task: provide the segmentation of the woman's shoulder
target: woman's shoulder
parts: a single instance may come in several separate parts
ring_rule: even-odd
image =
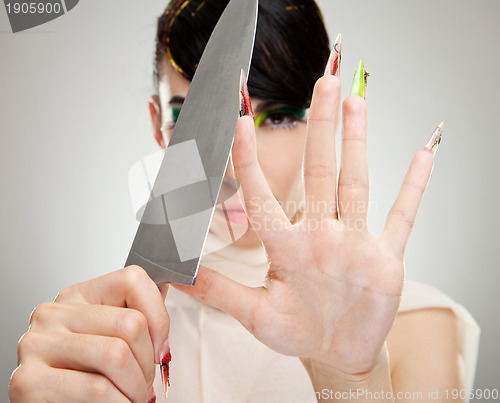
[[[405,280],[404,287],[397,316],[410,324],[420,322],[431,328],[430,331],[438,331],[432,324],[435,320],[442,320],[442,326],[446,326],[445,322],[454,327],[459,338],[465,356],[475,361],[478,349],[480,329],[477,323],[467,309],[444,292],[433,286],[423,283],[411,280]]]
[[[399,313],[428,308],[448,308],[453,310],[463,308],[463,307],[442,291],[434,287],[427,284],[411,280],[405,280],[402,296],[399,308]]]
[[[429,356],[427,362],[432,359],[438,360],[437,364],[445,362],[453,362],[453,360],[440,360],[440,354],[456,354],[460,356],[464,370],[464,385],[467,389],[471,388],[473,383],[478,351],[480,329],[476,322],[467,309],[444,292],[430,285],[406,279],[397,317],[387,341],[392,356],[407,357],[410,351],[421,359],[423,354]],[[452,373],[454,368],[450,368],[448,373]],[[408,366],[412,365],[410,360]]]

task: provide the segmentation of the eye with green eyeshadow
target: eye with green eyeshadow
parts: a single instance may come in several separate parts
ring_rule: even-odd
[[[256,115],[254,120],[256,128],[282,129],[286,129],[294,127],[299,123],[304,122],[304,119],[307,113],[307,109],[297,108],[298,107],[283,106],[285,107],[272,108],[264,111]]]
[[[176,95],[171,98],[165,111],[165,117],[167,118],[166,123],[167,128],[172,131],[179,117],[184,100],[183,96]]]
[[[181,106],[183,105],[169,105],[165,113],[167,117],[164,124],[164,128],[168,130],[174,130],[175,124],[179,118],[179,114],[181,113]]]
[[[170,115],[171,122],[175,123],[176,122],[177,122],[181,109],[181,108],[180,104],[179,106],[175,106],[171,107],[171,111]]]
[[[178,119],[181,109],[182,105],[174,106],[170,105],[167,110],[165,115],[169,117],[168,118],[165,122],[165,128],[168,130],[173,130]]]

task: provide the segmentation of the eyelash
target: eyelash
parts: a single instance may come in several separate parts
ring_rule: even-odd
[[[260,128],[268,126],[269,129],[273,130],[284,129],[282,130],[290,129],[297,126],[298,123],[303,123],[307,112],[306,109],[291,107],[283,107],[285,108],[272,109],[261,113],[255,117],[255,127]],[[174,127],[180,113],[181,109],[180,107],[171,107],[171,118],[169,126],[170,128]],[[274,118],[280,117],[285,122],[287,119],[292,120],[288,123],[272,123],[266,124],[265,121]]]
[[[304,122],[304,118],[306,114],[307,110],[299,108],[291,107],[286,107],[284,108],[274,109],[263,112],[255,117],[255,124],[256,128],[260,128],[268,126],[272,130],[285,129],[289,129],[295,127],[299,123]],[[287,123],[272,123],[268,124],[264,123],[269,119],[278,117],[285,121],[290,118],[291,122]]]

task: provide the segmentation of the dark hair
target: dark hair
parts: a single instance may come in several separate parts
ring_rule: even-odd
[[[309,105],[315,81],[322,75],[329,56],[329,42],[321,13],[314,0],[260,0],[256,38],[248,83],[250,96],[264,100],[305,108]],[[172,0],[158,20],[154,79],[157,87],[159,80],[160,62],[167,60],[182,74],[188,79],[192,79],[196,67],[212,31],[226,6],[229,0]]]

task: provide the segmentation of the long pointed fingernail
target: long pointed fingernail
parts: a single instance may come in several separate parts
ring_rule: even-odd
[[[324,75],[333,75],[339,77],[340,73],[341,59],[341,50],[342,46],[341,37],[341,33],[339,33],[335,41],[332,49],[330,55],[328,62],[325,69]]]
[[[436,129],[429,140],[424,149],[430,152],[432,152],[433,156],[435,155],[439,145],[441,141],[444,125],[444,122],[441,122]]]
[[[245,116],[250,116],[253,120],[254,115],[250,99],[249,91],[248,90],[246,76],[244,71],[242,68],[241,72],[240,81],[240,117]]]
[[[171,359],[171,355],[168,340],[160,347],[160,356],[161,376],[162,382],[164,389],[165,394],[165,398],[167,397],[169,386],[170,388],[169,373],[169,368]]]
[[[365,89],[367,84],[367,79],[370,74],[364,69],[364,63],[362,58],[358,65],[353,81],[350,95],[356,95],[366,98],[366,93]]]
[[[152,385],[148,392],[148,397],[147,395],[146,403],[155,403],[156,401],[156,396],[154,391],[154,387]]]

